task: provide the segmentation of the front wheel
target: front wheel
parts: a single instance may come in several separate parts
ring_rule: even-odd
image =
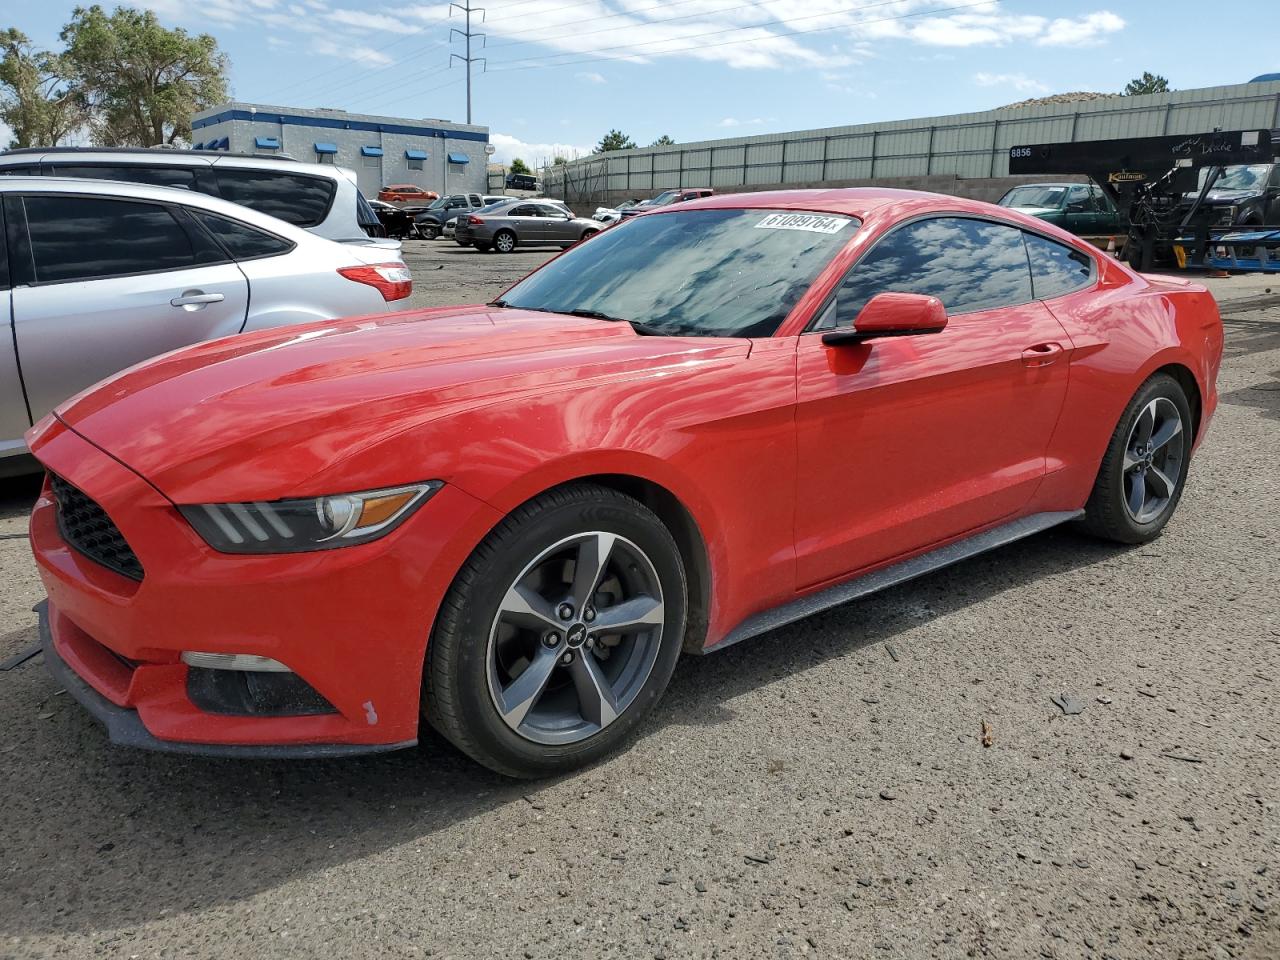
[[[440,235],[441,229],[438,225],[422,225],[418,227],[419,233],[424,240],[434,240]]]
[[[1189,468],[1192,440],[1192,423],[1189,403],[1183,387],[1169,375],[1161,373],[1148,378],[1129,403],[1116,428],[1103,459],[1082,521],[1086,530],[1102,538],[1132,544],[1148,542],[1158,536],[1173,515],[1182,494]]]
[[[634,731],[667,687],[681,648],[686,606],[685,576],[678,548],[661,520],[640,502],[610,489],[580,484],[545,493],[514,511],[482,543],[460,571],[445,600],[429,644],[424,708],[429,722],[463,752],[497,772],[516,777],[545,777],[590,763],[621,745]]]

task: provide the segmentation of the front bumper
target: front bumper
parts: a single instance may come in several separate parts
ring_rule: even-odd
[[[438,605],[470,547],[497,520],[492,510],[449,484],[403,525],[379,541],[340,550],[269,556],[220,555],[200,539],[171,503],[142,478],[57,421],[34,436],[33,450],[45,466],[98,502],[137,555],[146,574],[140,582],[126,578],[76,551],[59,533],[56,507],[47,482],[32,512],[31,545],[49,601],[42,617],[49,670],[108,728],[112,741],[179,752],[242,756],[330,756],[401,748],[417,742],[425,646]],[[280,661],[333,707],[326,711],[268,715],[208,710],[192,699],[182,651],[256,655]]]
[[[100,693],[71,668],[58,651],[51,622],[55,614],[51,614],[47,600],[36,607],[39,618],[39,634],[46,668],[56,682],[106,728],[110,742],[119,745],[161,752],[240,758],[281,759],[331,758],[391,751],[416,745],[417,738],[392,744],[315,744],[273,745],[207,744],[161,740],[149,732],[136,710],[119,706]]]

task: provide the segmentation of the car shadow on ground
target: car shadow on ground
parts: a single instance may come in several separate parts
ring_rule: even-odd
[[[1221,402],[1229,404],[1254,408],[1261,411],[1262,415],[1271,419],[1280,419],[1280,369],[1271,373],[1270,378],[1233,391],[1221,396]]]
[[[491,814],[548,785],[510,781],[477,766],[430,733],[417,749],[369,758],[289,762],[210,760],[147,753],[111,747],[100,729],[71,699],[60,695],[38,659],[0,678],[0,723],[7,732],[0,750],[0,846],[9,865],[0,875],[0,934],[15,935],[124,928],[169,915],[237,902],[295,879],[410,843],[429,843],[435,832]],[[666,696],[641,731],[638,746],[668,724],[695,728],[691,736],[716,737],[718,726],[735,716],[733,699],[825,662],[895,638],[929,620],[1068,570],[1115,560],[1118,549],[1059,528],[707,657],[683,657]]]

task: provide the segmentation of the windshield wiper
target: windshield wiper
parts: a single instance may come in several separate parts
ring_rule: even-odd
[[[639,335],[662,336],[669,335],[668,332],[652,325],[639,321],[611,315],[598,311],[586,309],[573,309],[565,312],[571,315],[596,319],[612,322],[628,322]]]

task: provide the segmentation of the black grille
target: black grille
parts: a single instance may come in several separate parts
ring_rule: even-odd
[[[75,549],[90,559],[130,579],[141,581],[144,576],[142,565],[115,524],[97,502],[58,476],[51,475],[51,488],[58,505],[58,524],[62,537]]]

